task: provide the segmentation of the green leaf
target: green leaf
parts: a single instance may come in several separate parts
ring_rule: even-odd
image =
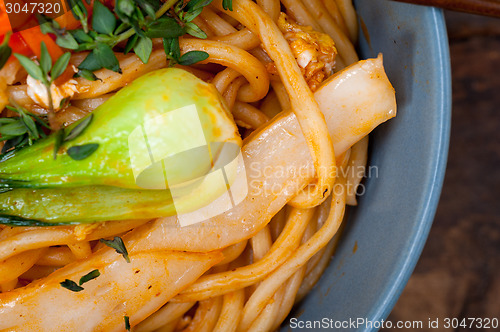
[[[116,42],[116,38],[117,37],[104,34],[98,34],[95,39],[95,42],[98,43],[103,43],[112,46],[114,46],[115,40]]]
[[[185,30],[172,18],[167,17],[163,17],[148,25],[148,26],[145,32],[145,36],[152,38],[174,38],[179,37],[185,34]]]
[[[149,17],[154,18],[156,17],[155,9],[152,5],[152,4],[145,2],[147,1],[140,0],[136,0],[139,4],[139,5]]]
[[[42,137],[46,136],[41,127],[43,126],[47,126],[41,118],[29,113],[23,108],[18,105],[14,102],[15,107],[6,104],[6,108],[19,114],[19,117],[5,118],[0,118],[0,134],[2,134],[0,141],[7,141],[1,151],[6,151],[12,148],[18,149],[27,144],[31,145],[34,140],[38,140]]]
[[[187,4],[184,9],[184,12],[180,14],[182,20],[187,23],[192,21],[202,12],[203,8],[210,4],[213,0],[192,0],[187,3]]]
[[[93,11],[92,18],[92,28],[99,33],[106,34],[111,34],[115,30],[117,21],[115,15],[103,4],[99,1],[94,1]]]
[[[138,8],[136,8],[135,12],[135,16],[136,16],[135,20],[137,23],[137,25],[133,27],[136,28],[138,27],[140,29],[137,31],[142,31],[141,28],[144,24],[145,23],[145,19],[144,15],[140,9]]]
[[[84,130],[88,127],[91,122],[93,118],[92,112],[89,116],[82,120],[79,124],[74,127],[71,131],[64,139],[64,141],[70,141],[74,139],[83,133]]]
[[[14,53],[14,55],[25,69],[28,73],[31,76],[37,80],[44,82],[46,81],[46,78],[43,73],[42,70],[36,63],[25,56],[20,54]]]
[[[139,36],[138,34],[134,34],[131,38],[129,38],[126,45],[124,49],[124,54],[126,54],[132,50],[135,46],[138,40]]]
[[[207,37],[206,33],[202,30],[195,24],[193,22],[189,22],[185,24],[185,28],[186,32],[187,33],[195,37],[202,39],[206,39]]]
[[[191,51],[182,55],[179,60],[179,64],[186,66],[192,65],[198,62],[206,60],[209,56],[209,54],[203,51]]]
[[[59,34],[56,40],[56,44],[64,48],[74,50],[78,48],[78,43],[75,39],[72,34],[69,33]]]
[[[28,130],[30,137],[30,138],[37,139],[39,138],[39,135],[37,126],[34,120],[28,115],[24,112],[25,111],[20,110],[21,117],[25,125]]]
[[[71,6],[71,11],[76,20],[81,20],[83,17],[84,19],[84,14],[80,7],[78,5],[75,5]],[[71,2],[71,0],[67,0],[70,2]]]
[[[128,252],[124,244],[123,240],[119,237],[115,237],[113,238],[115,239],[111,240],[100,239],[100,242],[116,250],[117,253],[123,255],[123,256],[127,262],[128,263],[130,263],[130,258],[129,260]]]
[[[8,105],[5,106],[5,107],[10,110],[16,113],[19,113],[19,110],[16,108],[12,106]]]
[[[129,28],[129,24],[122,22],[122,23],[118,25],[118,26],[113,33],[113,35],[117,36]]]
[[[56,21],[51,21],[52,25],[54,29],[59,30],[57,29],[61,30],[61,28],[58,22]],[[40,15],[37,15],[37,17],[40,17]],[[49,22],[48,20],[45,22]]]
[[[60,128],[55,134],[55,138],[53,155],[53,159],[56,160],[58,152],[63,142],[65,134],[64,129],[65,128]]]
[[[122,13],[127,16],[131,16],[134,11],[135,6],[133,0],[117,0],[116,2],[115,11]]]
[[[7,117],[9,118],[0,118],[0,125],[1,125],[5,124],[14,122],[18,121],[16,119],[12,117]]]
[[[71,32],[76,40],[80,43],[90,43],[93,41],[92,37],[91,37],[81,29],[76,29],[78,30],[72,30]]]
[[[52,60],[50,55],[44,42],[42,40],[41,45],[41,55],[39,60],[40,62],[40,66],[44,74],[44,76],[48,74],[52,66]]]
[[[60,285],[65,288],[74,292],[79,292],[83,290],[84,290],[84,288],[78,285],[73,281],[68,279],[65,279],[65,281],[61,282]]]
[[[17,136],[25,134],[28,130],[23,121],[18,121],[10,123],[1,126],[0,129],[0,134],[3,136]]]
[[[92,71],[85,69],[79,69],[79,70],[76,75],[77,77],[81,77],[90,81],[94,81],[98,79],[99,79]]]
[[[29,115],[33,117],[37,123],[41,125],[41,126],[46,128],[50,130],[51,128],[45,120],[44,120],[39,116],[30,113]]]
[[[134,47],[134,51],[135,53],[141,60],[144,64],[147,64],[152,51],[153,45],[152,41],[150,38],[146,37],[140,37],[138,41]]]
[[[78,67],[81,70],[87,70],[91,72],[92,72],[101,68],[102,68],[97,58],[94,53],[95,52],[90,52],[87,56]]]
[[[99,63],[100,67],[109,69],[110,70],[121,73],[121,70],[119,66],[119,62],[110,46],[106,44],[99,43],[93,51],[98,63]]]
[[[232,0],[223,0],[222,4],[224,9],[227,10],[233,11],[233,7]]]
[[[128,316],[124,316],[124,319],[126,331],[130,331],[131,329],[129,318]]]
[[[150,0],[138,0],[140,1],[148,3],[151,7],[152,6],[155,11],[158,11],[161,7],[164,4],[162,3],[167,1]],[[155,14],[156,16],[156,13]]]
[[[100,144],[94,143],[88,143],[90,144],[81,145],[77,145],[70,147],[67,151],[68,154],[72,159],[77,160],[81,160],[85,159],[91,155],[98,149],[99,145]]]
[[[0,69],[2,69],[5,64],[8,60],[12,53],[12,51],[10,47],[9,47],[7,43],[6,45],[1,45],[0,48]]]
[[[69,4],[74,17],[79,20],[86,19],[87,13],[88,15],[86,8],[81,0],[67,0]]]
[[[174,60],[174,62],[178,62],[180,57],[180,49],[179,42],[178,38],[172,38],[170,39],[164,38],[163,41],[164,50],[166,54],[168,59]]]
[[[78,47],[75,51],[78,52],[93,50],[96,44],[93,42],[89,43],[80,43]]]
[[[59,108],[63,108],[63,106],[69,102],[70,98],[68,97],[61,99],[59,106]]]
[[[40,29],[43,34],[51,33],[55,34],[55,31],[53,25],[49,22],[47,21],[42,24],[40,24]]]
[[[16,150],[21,148],[27,145],[29,141],[28,139],[28,135],[24,134],[26,135],[17,136],[12,138],[7,139],[0,153],[3,155],[8,151],[12,149]]]
[[[189,1],[185,8],[185,10],[188,12],[192,12],[201,9],[206,6],[210,4],[213,0],[193,0]]]
[[[187,22],[191,22],[192,21],[202,12],[203,8],[199,8],[192,11],[186,12],[183,16],[183,21]]]
[[[53,81],[57,79],[61,74],[63,74],[67,67],[69,63],[71,55],[70,52],[65,52],[62,56],[58,58],[53,67],[51,70],[51,80]]]
[[[81,277],[79,281],[79,284],[80,286],[87,282],[96,278],[100,276],[100,271],[97,269],[96,269]]]

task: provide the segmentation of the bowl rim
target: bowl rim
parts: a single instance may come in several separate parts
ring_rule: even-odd
[[[435,56],[438,60],[440,69],[438,83],[439,91],[435,91],[438,97],[437,110],[440,131],[438,136],[439,140],[436,144],[437,148],[435,167],[431,179],[425,191],[429,193],[422,209],[421,221],[409,241],[408,253],[399,260],[387,286],[382,290],[373,310],[369,314],[367,318],[372,321],[380,321],[387,318],[395,305],[413,272],[422,252],[435,216],[444,180],[447,162],[450,136],[452,95],[451,84],[451,66],[449,45],[446,24],[443,10],[433,7],[427,7],[433,22],[432,29],[435,36],[438,50]],[[375,328],[367,328],[362,331],[375,331]]]

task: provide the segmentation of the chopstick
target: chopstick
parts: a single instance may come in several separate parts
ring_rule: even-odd
[[[451,10],[459,11],[476,14],[496,17],[500,17],[500,0],[392,0],[395,1],[417,4],[422,5],[433,6]]]

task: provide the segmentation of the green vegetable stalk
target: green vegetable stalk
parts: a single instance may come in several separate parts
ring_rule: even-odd
[[[241,141],[236,126],[215,87],[180,69],[169,68],[153,72],[143,76],[121,90],[87,117],[60,132],[39,140],[35,144],[6,154],[0,162],[0,194],[0,223],[19,225],[37,225],[69,223],[84,223],[108,220],[165,216],[193,210],[207,204],[228,189],[206,176],[218,165],[223,168],[238,154]],[[57,152],[54,159],[54,147]]]
[[[75,127],[89,118],[85,118],[65,129],[66,136],[58,150],[57,158],[54,159],[53,151],[58,137],[53,135],[3,158],[0,164],[0,188],[62,188],[101,185],[136,189],[145,188],[137,185],[134,173],[129,146],[142,144],[142,132],[137,130],[148,124],[149,136],[154,135],[157,139],[148,143],[160,145],[156,148],[167,156],[173,153],[196,132],[196,116],[190,113],[184,117],[181,111],[194,104],[207,142],[220,142],[231,141],[238,145],[240,140],[229,113],[225,108],[215,87],[202,81],[185,71],[172,68],[156,71],[143,76],[120,91],[93,112],[93,118],[80,135],[72,139],[67,139]],[[183,181],[197,170],[191,165],[178,165],[178,169],[172,170],[171,174],[178,172],[180,178],[170,178],[169,182],[177,183]],[[70,152],[75,147],[84,147],[89,145],[98,146],[91,154],[82,159],[79,154],[73,159]],[[172,111],[173,117],[163,119],[160,117]],[[170,120],[178,122],[158,124],[154,122]],[[147,154],[147,150],[139,152]]]

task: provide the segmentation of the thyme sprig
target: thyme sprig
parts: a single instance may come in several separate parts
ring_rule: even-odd
[[[49,125],[43,118],[28,112],[27,110],[17,104],[13,101],[9,101],[13,106],[8,105],[7,108],[12,111],[20,115],[16,117],[0,118],[0,141],[6,141],[0,152],[2,156],[9,152],[16,150],[28,145],[32,145],[36,141],[47,136],[43,129],[44,128],[50,129]]]
[[[116,236],[113,240],[100,239],[100,242],[106,245],[111,248],[115,249],[115,251],[123,256],[127,263],[130,263],[130,260],[127,249],[123,241],[120,237]]]
[[[0,45],[0,69],[2,69],[5,64],[8,60],[12,53],[12,50],[8,44],[11,36],[12,32],[8,32],[4,37],[4,39]]]
[[[55,122],[54,108],[51,90],[51,85],[58,77],[62,75],[68,66],[71,54],[67,52],[57,59],[53,65],[52,60],[50,55],[44,42],[41,42],[41,55],[38,63],[23,55],[16,53],[14,55],[25,69],[31,77],[41,82],[45,87],[47,92],[49,109],[48,118],[52,129],[58,128]]]
[[[78,284],[74,281],[69,279],[65,279],[63,282],[59,282],[62,287],[74,292],[79,292],[85,289],[82,286],[83,284],[95,279],[100,276],[100,271],[97,269],[95,269],[85,275],[81,277]]]
[[[55,34],[57,44],[65,48],[77,51],[91,51],[79,66],[77,76],[83,77],[89,80],[96,80],[95,71],[104,68],[121,73],[118,60],[114,52],[117,47],[125,54],[133,51],[143,63],[148,63],[153,47],[152,38],[163,38],[165,51],[171,65],[178,64],[190,65],[206,59],[208,54],[202,51],[192,51],[180,56],[179,43],[178,38],[186,34],[203,39],[208,37],[197,25],[192,22],[212,0],[193,0],[189,1],[177,0],[168,0],[163,3],[158,0],[116,0],[114,12],[99,1],[94,1],[90,26],[87,10],[82,0],[71,0],[73,14],[82,24],[82,28],[68,31],[60,28],[57,22],[44,19],[42,32]],[[224,1],[228,4],[232,6],[231,2]]]

